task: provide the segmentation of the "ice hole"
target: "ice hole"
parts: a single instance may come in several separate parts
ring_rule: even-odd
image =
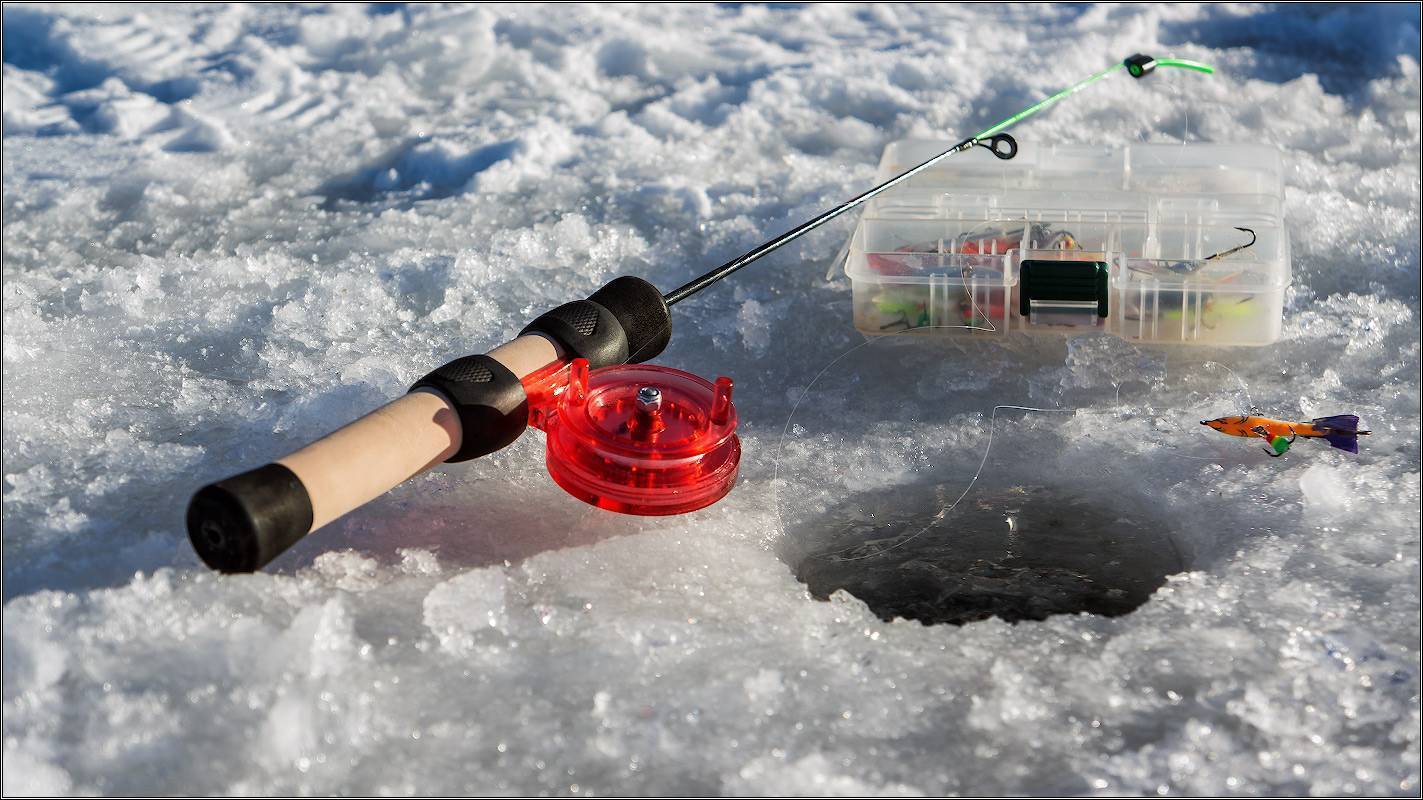
[[[884,620],[901,617],[929,624],[964,624],[995,617],[1010,622],[1045,619],[1054,614],[1087,613],[1108,616],[1127,614],[1144,604],[1168,576],[1186,567],[1170,528],[1143,510],[1112,508],[1093,498],[1069,495],[1048,487],[1011,486],[976,492],[938,522],[930,515],[895,510],[901,500],[886,497],[881,509],[861,498],[814,521],[821,530],[820,543],[792,566],[816,599],[825,600],[841,589],[862,600]]]

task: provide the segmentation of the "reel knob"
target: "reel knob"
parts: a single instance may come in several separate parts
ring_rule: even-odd
[[[571,365],[568,386],[557,399],[557,413],[548,417],[546,465],[552,480],[576,498],[611,511],[646,516],[680,514],[714,504],[731,490],[739,472],[740,444],[735,432],[738,417],[731,401],[733,382],[720,376],[714,385],[690,373],[658,365],[636,364],[610,366],[590,372],[586,359],[575,359]]]

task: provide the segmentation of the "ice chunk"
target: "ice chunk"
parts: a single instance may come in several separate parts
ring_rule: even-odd
[[[1322,464],[1314,464],[1303,471],[1299,478],[1299,487],[1307,507],[1327,512],[1341,510],[1350,506],[1352,494],[1348,487],[1347,477],[1344,471]]]
[[[505,608],[505,596],[507,580],[502,570],[491,568],[471,571],[438,584],[426,595],[423,605],[423,620],[426,627],[439,638],[442,647],[457,653],[471,648],[481,632],[487,630],[503,630],[507,624]]]

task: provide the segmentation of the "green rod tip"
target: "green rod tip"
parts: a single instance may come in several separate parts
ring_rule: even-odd
[[[1156,65],[1160,67],[1177,67],[1192,70],[1206,74],[1212,74],[1216,71],[1212,66],[1191,60],[1170,58],[1165,58],[1156,60]]]

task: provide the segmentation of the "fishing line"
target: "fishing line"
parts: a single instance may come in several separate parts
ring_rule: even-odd
[[[1203,366],[1213,366],[1225,370],[1237,383],[1241,392],[1244,396],[1247,404],[1247,410],[1249,414],[1259,414],[1259,408],[1255,405],[1249,392],[1247,384],[1243,380],[1233,369],[1219,362],[1213,361],[1204,362]]]
[[[916,539],[942,520],[960,504],[973,488],[983,472],[992,450],[997,415],[1000,410],[1016,410],[1041,413],[1076,413],[1076,408],[1047,408],[1008,404],[997,404],[991,409],[988,436],[979,465],[965,488],[952,504],[942,508],[919,530],[889,546],[864,555],[841,560],[848,561],[862,560],[882,555]],[[784,520],[780,518],[780,506],[778,494],[780,458],[784,450],[786,436],[796,413],[815,385],[828,371],[843,359],[863,348],[875,343],[877,339],[869,339],[835,358],[817,373],[793,407],[782,430],[773,469],[773,507],[784,530]],[[988,326],[963,325],[918,327],[914,331],[959,329],[998,332],[989,315],[982,312],[968,283],[968,267],[965,263],[960,270],[964,290],[969,299],[972,319],[982,318]],[[972,242],[971,234],[994,221],[990,221],[977,225],[956,239]],[[857,548],[851,547],[837,551],[816,554],[812,557],[827,558],[844,554]],[[1121,383],[1116,383],[1115,403],[1120,401]]]
[[[950,504],[941,508],[921,527],[911,534],[873,552],[838,560],[845,561],[857,561],[881,556],[917,539],[948,517],[962,502],[972,490],[986,469],[987,461],[991,454],[996,430],[996,420],[1000,411],[1014,410],[1035,413],[1076,413],[1079,408],[1058,408],[1036,407],[1013,404],[996,404],[990,410],[988,435],[979,463],[964,489]],[[793,408],[782,430],[773,471],[773,506],[782,529],[786,527],[780,512],[779,491],[780,460],[785,447],[785,440],[795,415],[803,401],[809,396],[810,390],[835,364],[856,351],[876,342],[871,339],[849,350],[829,363],[817,374]],[[1218,461],[1219,457],[1207,457],[1175,452],[1175,448],[1162,444],[1160,448],[1177,457],[1212,462]],[[859,549],[860,545],[854,545],[838,550],[813,554],[809,558],[833,558]],[[1115,403],[1120,404],[1121,383],[1116,383]],[[972,326],[937,326],[945,328],[968,328]]]
[[[1077,409],[1043,408],[1006,404],[994,405],[990,413],[988,438],[979,465],[964,490],[952,504],[939,510],[919,531],[889,546],[871,553],[844,560],[849,561],[860,560],[882,555],[917,538],[944,518],[957,507],[972,489],[983,472],[992,447],[997,415],[1000,410],[1019,410],[1033,412],[1073,412]],[[874,343],[878,339],[868,339],[834,358],[814,376],[792,408],[781,433],[773,469],[773,506],[782,529],[786,526],[780,516],[780,506],[778,494],[780,458],[784,450],[786,436],[796,413],[812,389],[828,371],[846,357]],[[971,320],[983,319],[987,327],[972,325],[928,326],[910,329],[915,331],[938,330],[961,330],[998,332],[990,315],[981,311],[969,279],[969,264],[960,262],[960,278],[962,287],[969,300]],[[998,221],[989,220],[974,226],[964,233],[955,237],[955,251],[961,251],[964,244],[973,240],[974,233]],[[856,549],[852,547],[840,551],[817,554],[813,557],[832,557]],[[1025,221],[1025,236],[1031,236],[1031,222]],[[1120,384],[1116,384],[1116,399],[1120,399]],[[962,259],[962,252],[954,253]],[[943,250],[941,239],[938,250]]]
[[[980,463],[964,490],[951,504],[941,509],[921,528],[910,536],[900,539],[893,544],[864,555],[841,559],[843,561],[856,561],[880,556],[914,540],[947,517],[962,501],[972,489],[983,472],[992,447],[997,414],[999,410],[1018,410],[1032,412],[1075,412],[1075,409],[1031,407],[1006,404],[994,405],[990,415],[988,438]],[[834,552],[817,554],[813,557],[827,558],[849,552],[857,548],[853,547]]]
[[[1012,404],[996,404],[990,411],[988,435],[979,464],[966,486],[953,502],[937,511],[924,525],[912,534],[873,552],[840,560],[845,561],[863,560],[883,555],[915,540],[947,517],[970,493],[983,473],[992,450],[998,413],[1007,409],[1036,413],[1075,413],[1078,408],[1056,408],[1034,407]],[[780,461],[792,423],[797,412],[821,378],[846,357],[866,347],[876,343],[879,339],[868,339],[838,356],[823,367],[812,379],[794,405],[781,432],[774,464],[772,485],[773,505],[782,530],[785,524],[780,512],[779,491]],[[943,330],[977,330],[997,332],[988,314],[982,314],[981,318],[987,323],[987,327],[971,325],[929,326],[910,329],[916,331]],[[1233,369],[1218,362],[1212,361],[1205,364],[1223,369],[1234,378],[1252,411],[1256,411],[1246,383]],[[962,265],[960,273],[976,320],[981,312],[968,283],[968,265]],[[1161,448],[1176,457],[1213,462],[1218,461],[1219,457],[1209,457],[1173,452],[1177,449],[1163,444]],[[814,554],[811,558],[832,558],[858,549],[859,544],[841,550]],[[1114,404],[1119,406],[1122,382],[1114,382]],[[969,235],[985,226],[979,225],[969,230]]]
[[[1244,396],[1248,405],[1248,414],[1255,414],[1260,411],[1254,404],[1250,396],[1248,387],[1241,377],[1229,367],[1216,361],[1208,361],[1202,363],[1203,367],[1213,366],[1225,370],[1237,382],[1240,391]],[[1222,460],[1219,450],[1215,449],[1215,455],[1208,457],[1179,452],[1177,447],[1166,444],[1160,444],[1159,447],[1169,455],[1180,458],[1213,462],[1218,462]]]
[[[972,489],[983,472],[992,447],[997,414],[1001,410],[1019,410],[1031,412],[1075,412],[1077,409],[1031,407],[1009,404],[994,405],[990,413],[988,438],[978,467],[962,493],[949,506],[942,508],[918,531],[890,546],[865,555],[843,560],[852,561],[878,556],[897,548],[917,538],[944,518],[959,505]],[[795,403],[783,427],[778,444],[772,479],[773,506],[781,529],[786,527],[780,512],[779,491],[780,462],[792,421],[801,405],[810,395],[810,391],[826,373],[850,355],[881,340],[876,338],[867,340],[849,349],[826,364],[812,379]],[[997,332],[986,314],[982,317],[988,324],[987,328],[972,325],[930,326],[914,328],[915,331],[945,330],[973,330]],[[977,303],[967,285],[966,265],[961,271],[965,281],[964,287],[974,311],[978,311]],[[813,557],[832,557],[857,549],[851,547],[839,551],[817,554]]]
[[[1240,392],[1245,398],[1248,409],[1242,416],[1254,415],[1259,413],[1259,409],[1253,402],[1246,383],[1233,369],[1219,362],[1213,361],[1208,361],[1202,363],[1203,367],[1216,367],[1225,371],[1236,381]],[[1169,455],[1181,458],[1214,462],[1218,462],[1222,460],[1218,450],[1214,457],[1207,457],[1176,452],[1177,448],[1162,443],[1161,447]]]

